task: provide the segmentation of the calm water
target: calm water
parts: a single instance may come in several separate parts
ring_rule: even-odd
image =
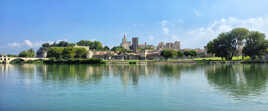
[[[263,64],[247,65],[195,65],[190,65],[103,65],[99,66],[85,65],[0,65],[0,111],[268,111],[268,65]]]

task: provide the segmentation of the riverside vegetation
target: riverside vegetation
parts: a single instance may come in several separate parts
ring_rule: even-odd
[[[162,50],[160,54],[164,59],[154,60],[152,61],[156,62],[162,61],[169,62],[182,62],[189,61],[193,62],[208,61],[242,61],[246,63],[253,62],[267,62],[263,60],[264,56],[268,54],[268,42],[265,38],[265,34],[257,31],[250,31],[244,28],[236,28],[228,32],[220,33],[217,38],[209,42],[205,47],[207,54],[203,53],[199,53],[193,50],[184,51],[180,50],[178,51],[171,49],[166,49]],[[88,47],[88,49],[98,51],[108,51],[110,50],[120,54],[131,52],[131,50],[124,49],[123,47],[117,46],[110,49],[108,46],[103,46],[101,42],[97,41],[82,40],[76,43],[70,43],[65,41],[61,41],[57,43],[55,41],[53,44],[45,43],[40,48],[37,52],[37,55],[43,50],[47,51],[47,56],[50,60],[44,60],[29,61],[25,62],[20,60],[16,60],[11,63],[43,63],[50,64],[54,63],[59,64],[103,64],[106,62],[115,62],[115,60],[107,60],[105,61],[101,59],[95,58],[88,59],[87,56],[88,51],[84,48],[74,47],[75,45]],[[19,53],[18,57],[36,57],[35,52],[32,48]],[[135,64],[139,62],[148,62],[148,60],[123,60],[130,64]],[[242,56],[237,56],[240,46],[244,46],[240,49]],[[13,57],[17,57],[17,55],[7,55]],[[144,48],[139,50],[145,50]],[[118,61],[122,62],[121,60]]]

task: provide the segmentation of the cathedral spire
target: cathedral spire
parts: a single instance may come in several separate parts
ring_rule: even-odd
[[[127,41],[126,33],[124,33],[124,36],[120,45],[122,47],[126,49],[130,49],[129,48],[131,44],[129,41]]]
[[[127,42],[126,33],[124,33],[123,42]]]

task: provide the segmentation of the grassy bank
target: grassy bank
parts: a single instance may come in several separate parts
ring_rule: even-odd
[[[205,61],[203,60],[208,61],[224,61],[226,60],[219,57],[205,57],[203,58],[194,58],[194,60],[199,61]],[[250,56],[249,58],[248,56],[243,58],[244,57],[240,56],[238,57],[233,57],[232,60],[235,61],[241,60],[245,61],[249,61],[250,60]]]
[[[101,59],[96,58],[92,58],[90,59],[51,59],[43,61],[44,64],[106,64],[104,63],[106,62]]]
[[[262,60],[250,60],[250,58],[249,57],[245,57],[243,60],[242,57],[233,57],[233,60],[231,61],[227,61],[221,58],[217,57],[206,57],[208,58],[204,58],[182,59],[177,59],[159,60],[104,60],[96,58],[86,59],[59,59],[51,58],[48,60],[37,60],[31,61],[15,60],[10,63],[13,64],[22,64],[26,63],[31,64],[135,64],[177,64],[194,64],[199,63],[197,64],[210,63],[220,63],[224,64],[237,63],[268,63],[268,61]]]

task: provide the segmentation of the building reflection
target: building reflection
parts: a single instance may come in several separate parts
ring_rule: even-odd
[[[3,73],[8,72],[8,71],[13,69],[15,67],[13,65],[9,64],[0,64],[1,73]]]
[[[151,78],[153,77],[157,79],[169,81],[173,80],[176,81],[180,80],[183,71],[190,71],[195,69],[197,65],[169,65],[165,64],[153,65],[83,65],[85,64],[77,65],[60,65],[30,64],[24,64],[22,65],[18,65],[12,66],[13,70],[17,71],[18,77],[22,78],[28,81],[37,80],[43,82],[48,82],[55,81],[68,84],[76,83],[87,84],[97,84],[105,78],[113,77],[114,78],[119,78],[124,88],[126,88],[131,85],[132,86],[138,86],[141,79],[143,80],[147,78]],[[11,66],[0,66],[2,72],[7,72]]]
[[[0,70],[1,68],[0,77],[2,79],[7,79],[9,75],[8,72],[11,72],[9,71],[14,70],[14,66],[10,64],[0,64]]]
[[[242,65],[211,65],[207,67],[205,71],[207,79],[210,85],[221,91],[225,91],[227,92],[236,98],[238,98],[251,95],[259,95],[264,93],[266,89],[266,86],[268,77],[268,73],[267,65],[261,64],[263,65],[257,64],[246,64]]]

